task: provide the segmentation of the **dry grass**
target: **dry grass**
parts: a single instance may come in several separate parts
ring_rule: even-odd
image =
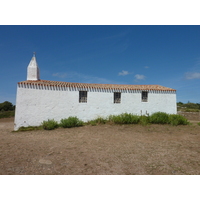
[[[130,175],[138,174],[191,174],[200,175],[200,127],[196,122],[189,125],[176,127],[168,125],[149,125],[145,126],[139,125],[107,125],[109,124],[94,126],[89,125],[83,127],[67,129],[58,129],[49,131],[43,130],[20,132],[11,132],[13,128],[13,119],[0,119],[0,174],[132,174]]]

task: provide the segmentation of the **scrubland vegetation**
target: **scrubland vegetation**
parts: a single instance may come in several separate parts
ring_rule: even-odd
[[[177,103],[177,111],[188,112],[199,112],[200,110],[200,103],[192,103],[188,101],[188,103],[184,103],[180,102]]]
[[[180,115],[174,114],[169,114],[161,112],[157,112],[149,116],[142,116],[134,115],[129,113],[125,113],[118,115],[111,115],[106,118],[100,117],[97,118],[93,120],[87,121],[89,122],[84,122],[76,117],[71,116],[67,118],[63,119],[60,120],[60,123],[56,121],[53,119],[48,119],[47,121],[43,121],[41,125],[42,126],[34,127],[20,127],[18,131],[34,130],[38,129],[51,130],[61,127],[62,128],[67,128],[78,127],[82,126],[87,125],[95,126],[101,124],[120,124],[118,125],[127,124],[139,124],[143,125],[154,124],[169,124],[174,126],[181,125],[185,125],[189,124],[188,120],[184,117]]]
[[[143,115],[143,116],[134,115],[129,113],[125,113],[118,115],[110,115],[109,117],[105,118],[101,118],[101,117],[91,121],[88,121],[88,124],[94,125],[99,124],[103,124],[107,123],[114,124],[139,124],[143,125],[152,124],[163,124],[180,125],[185,125],[189,124],[188,120],[184,117],[180,115],[173,114],[169,114],[162,112],[157,112],[149,116],[148,116]]]

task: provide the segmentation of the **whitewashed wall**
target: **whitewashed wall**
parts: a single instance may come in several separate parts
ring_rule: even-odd
[[[70,116],[76,116],[84,121],[92,120],[99,116],[104,117],[112,114],[113,115],[120,114],[126,112],[140,115],[148,113],[151,114],[155,112],[160,111],[165,112],[171,114],[176,114],[176,92],[169,92],[149,91],[148,96],[148,102],[141,102],[141,91],[117,91],[111,90],[109,91],[103,90],[100,91],[88,89],[88,98],[87,103],[79,103],[79,89],[59,88],[52,87],[52,88],[36,88],[36,86],[18,85],[17,92],[16,106],[15,121],[15,125],[14,130],[18,130],[19,127],[24,126],[36,126],[40,125],[43,120],[54,119],[59,122],[61,118],[66,118]],[[121,104],[115,104],[114,102],[114,92],[121,92]]]

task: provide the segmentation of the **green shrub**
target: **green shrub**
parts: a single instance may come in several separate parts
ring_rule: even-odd
[[[168,124],[169,122],[169,115],[167,113],[161,112],[155,112],[157,113],[153,113],[150,117],[150,123],[157,124]]]
[[[148,125],[150,122],[150,117],[148,116],[142,115],[141,117],[140,115],[139,122],[141,125]]]
[[[88,121],[87,124],[89,124],[93,126],[96,126],[98,124],[104,124],[108,122],[108,119],[107,118],[99,117],[93,120]]]
[[[94,120],[92,120],[98,124],[104,124],[108,121],[107,120],[106,118],[99,117]]]
[[[76,117],[67,117],[69,118],[61,119],[60,124],[61,127],[66,128],[76,127],[83,126],[84,122],[83,124],[83,121],[80,120]]]
[[[48,130],[52,130],[59,127],[58,121],[57,123],[53,118],[52,120],[48,119],[48,121],[43,121],[42,124],[43,129]]]
[[[198,123],[197,123],[200,127],[200,122]]]
[[[88,124],[93,125],[91,126],[96,126],[97,124],[98,123],[94,120],[90,120],[92,121],[88,121]]]
[[[139,121],[139,116],[126,113],[123,113],[119,115],[110,115],[109,117],[109,121],[114,123],[117,124],[137,124]]]
[[[109,122],[117,124],[122,124],[122,120],[120,116],[121,115],[110,115],[109,118]]]
[[[137,124],[139,121],[139,116],[126,113],[121,114],[121,117],[123,124]]]
[[[188,120],[184,117],[180,115],[174,114],[170,114],[169,117],[169,123],[174,126],[181,125],[185,125],[189,124]]]

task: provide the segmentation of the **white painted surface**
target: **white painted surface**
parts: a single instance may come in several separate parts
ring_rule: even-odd
[[[27,80],[39,80],[40,78],[39,70],[38,65],[36,59],[36,58],[37,57],[33,56],[27,68]]]
[[[84,121],[95,119],[97,117],[106,117],[112,115],[120,114],[125,112],[139,115],[148,113],[151,114],[158,111],[165,112],[171,114],[176,114],[176,93],[172,91],[168,92],[154,91],[149,91],[148,96],[148,102],[141,102],[141,91],[121,91],[121,104],[114,104],[114,92],[119,92],[114,90],[104,90],[100,91],[89,89],[88,94],[87,103],[79,103],[79,89],[74,89],[70,91],[70,88],[37,88],[36,90],[36,86],[28,87],[24,85],[18,85],[17,92],[16,108],[15,121],[15,125],[14,130],[18,130],[19,127],[24,126],[36,126],[41,125],[42,121],[50,119],[54,119],[59,122],[63,118],[67,118],[70,116],[76,116],[80,119]]]

